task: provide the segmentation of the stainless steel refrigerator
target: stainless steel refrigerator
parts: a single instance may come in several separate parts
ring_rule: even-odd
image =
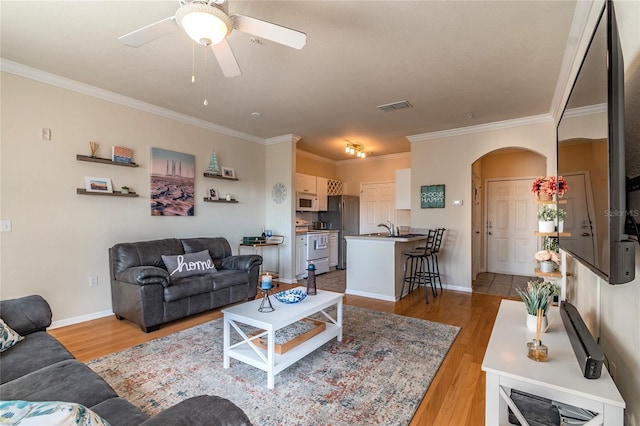
[[[338,262],[337,269],[346,269],[347,263],[347,245],[345,236],[359,235],[359,196],[354,196],[343,195],[341,196],[328,196],[328,210],[325,212],[319,212],[319,220],[327,223],[329,229],[339,230]]]

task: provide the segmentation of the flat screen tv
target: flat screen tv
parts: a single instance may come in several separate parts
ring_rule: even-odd
[[[635,224],[633,212],[627,205],[627,178],[625,168],[625,70],[612,1],[606,1],[557,128],[558,147],[557,156],[558,175],[566,179],[569,189],[558,203],[558,208],[565,210],[564,229],[559,238],[559,246],[611,284],[623,284],[635,279],[635,242],[627,232],[631,229],[630,220]]]

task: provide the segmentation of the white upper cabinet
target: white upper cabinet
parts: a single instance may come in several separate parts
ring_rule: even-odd
[[[327,211],[328,205],[328,178],[318,177],[316,179],[317,186],[318,204],[318,211]]]
[[[306,175],[307,174],[296,173],[295,185],[296,187],[296,192],[303,192],[313,194],[317,194],[317,189],[316,176]]]
[[[411,168],[405,169],[396,169],[396,183],[395,187],[396,205],[396,209],[403,210],[411,210]]]

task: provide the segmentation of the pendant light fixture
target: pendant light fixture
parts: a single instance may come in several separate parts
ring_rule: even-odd
[[[347,139],[345,149],[345,153],[347,153],[351,155],[355,155],[359,158],[365,158],[366,154],[364,148],[359,142],[355,141],[348,141]]]

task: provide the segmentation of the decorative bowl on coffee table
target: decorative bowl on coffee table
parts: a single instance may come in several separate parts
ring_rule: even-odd
[[[303,300],[307,295],[305,291],[298,289],[290,289],[288,290],[282,291],[273,295],[278,301],[282,303],[289,304],[297,303]]]

